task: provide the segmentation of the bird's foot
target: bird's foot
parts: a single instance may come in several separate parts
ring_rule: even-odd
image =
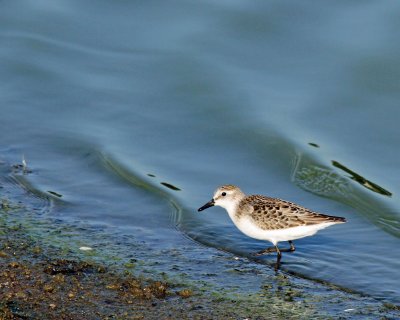
[[[276,252],[276,248],[274,247],[271,247],[267,248],[258,252],[254,253],[253,256],[259,256],[271,253]]]

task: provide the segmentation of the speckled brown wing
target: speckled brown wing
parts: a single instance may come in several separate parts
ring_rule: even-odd
[[[250,216],[263,230],[275,230],[299,226],[302,226],[318,224],[326,222],[345,222],[345,218],[326,215],[312,211],[303,207],[284,200],[257,195],[249,196],[242,200],[239,205],[241,213]]]

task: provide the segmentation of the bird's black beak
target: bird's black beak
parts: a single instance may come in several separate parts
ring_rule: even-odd
[[[204,205],[198,209],[199,212],[204,210],[215,205],[215,203],[214,199],[212,199]]]

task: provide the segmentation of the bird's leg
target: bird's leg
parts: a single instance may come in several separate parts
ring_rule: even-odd
[[[282,256],[281,251],[277,246],[275,246],[277,254],[277,261],[275,265],[275,271],[279,271],[278,270],[280,267],[280,261]]]
[[[278,252],[276,246],[272,247],[269,247],[254,254],[254,256],[259,256],[270,253],[274,252]],[[291,252],[295,251],[295,247],[292,241],[290,240],[289,239],[290,248],[278,249],[281,252]]]
[[[289,239],[290,248],[280,249],[281,252],[291,252],[295,251],[295,247],[292,241],[290,240]]]

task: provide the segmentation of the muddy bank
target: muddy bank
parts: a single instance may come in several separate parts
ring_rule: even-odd
[[[317,314],[313,307],[308,310],[303,306],[295,304],[290,308],[286,306],[267,306],[272,301],[263,294],[254,300],[250,295],[236,296],[219,290],[204,282],[198,288],[194,282],[161,281],[160,275],[147,271],[135,271],[134,265],[138,261],[131,259],[130,263],[114,261],[110,263],[96,262],[96,257],[83,252],[73,252],[62,247],[62,242],[67,241],[63,236],[75,229],[71,226],[57,226],[46,223],[33,211],[28,210],[21,202],[12,202],[7,198],[1,198],[0,210],[0,319],[159,319],[241,319],[290,318],[297,314]],[[295,300],[296,292],[286,292],[282,290],[282,302]],[[238,269],[234,269],[239,274],[245,271]]]
[[[154,279],[135,276],[128,271],[122,272],[115,267],[74,258],[62,253],[55,248],[36,241],[29,236],[29,232],[19,224],[5,221],[8,214],[3,211],[0,240],[1,244],[0,257],[0,319],[153,319],[209,319],[213,318],[228,319],[250,318],[254,319],[277,318],[281,319],[291,317],[300,310],[294,305],[293,310],[270,308],[265,304],[255,301],[253,305],[246,300],[225,298],[221,295],[213,294],[187,287],[183,284],[160,281]],[[282,299],[289,301],[296,299],[296,292],[288,293],[282,292]]]
[[[182,291],[175,291],[165,282],[140,279],[128,274],[122,274],[109,270],[106,266],[85,261],[63,259],[58,252],[45,248],[40,244],[25,236],[25,230],[16,226],[6,228],[3,224],[1,238],[2,248],[0,252],[0,294],[1,306],[0,311],[1,319],[76,319],[121,318],[139,318],[158,314],[165,306],[159,301],[174,300],[170,307],[175,305],[176,300],[181,300]],[[178,306],[174,312],[180,311]]]

